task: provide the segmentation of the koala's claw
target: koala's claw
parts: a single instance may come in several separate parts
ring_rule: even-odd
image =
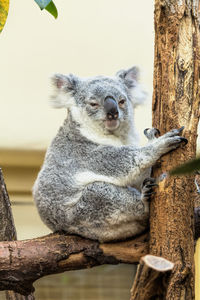
[[[149,201],[151,200],[151,197],[154,193],[155,195],[154,188],[158,186],[158,183],[157,185],[154,178],[146,178],[143,183],[142,190],[142,197],[145,199]]]
[[[183,126],[178,129],[180,133],[181,132],[183,131],[185,127]]]
[[[144,131],[144,135],[146,136],[148,140],[152,140],[156,138],[160,135],[160,133],[159,129],[155,128],[146,128]]]
[[[158,184],[154,183],[150,184],[147,184],[146,187],[149,188],[154,187],[158,187]]]
[[[185,143],[184,144],[185,146],[188,142],[188,140],[186,138],[182,137],[179,138],[181,138],[181,142]]]
[[[177,129],[173,129],[166,133],[165,135],[172,136],[180,135],[182,132],[184,128],[184,126],[181,127]]]
[[[151,191],[149,192],[144,194],[144,197],[148,199],[149,200],[150,200],[152,195],[156,194],[156,192],[155,191]]]
[[[178,136],[179,137],[175,137],[174,140],[171,141],[169,145],[171,147],[173,147],[172,150],[177,148],[181,146],[181,145],[185,146],[188,142],[188,140],[186,138]]]
[[[143,182],[142,188],[143,187],[149,184],[154,184],[156,180],[155,178],[149,177],[150,178],[146,178]]]
[[[157,134],[160,135],[160,130],[156,128],[154,129],[157,130]]]
[[[144,135],[147,136],[147,133],[149,129],[150,131],[150,128],[146,128],[144,131]]]
[[[164,147],[163,148],[164,151],[163,151],[162,155],[167,153],[180,147],[185,146],[188,142],[188,140],[184,137],[180,136],[184,128],[184,126],[183,126],[178,129],[174,129],[166,133],[157,140],[162,141]]]

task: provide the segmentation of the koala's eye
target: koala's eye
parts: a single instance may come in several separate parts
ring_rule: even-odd
[[[89,105],[95,108],[96,108],[100,105],[98,103],[92,102],[88,104],[91,104]]]
[[[123,99],[119,101],[119,106],[123,106],[126,100],[124,99]]]

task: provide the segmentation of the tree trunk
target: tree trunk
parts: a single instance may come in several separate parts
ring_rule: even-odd
[[[17,235],[16,231],[13,217],[11,207],[10,201],[4,181],[3,176],[1,169],[0,170],[0,241],[10,241],[15,240],[17,239]],[[34,300],[34,295],[30,294],[26,296],[19,294],[9,290],[8,290],[4,293],[6,293],[6,299],[9,300]]]
[[[155,0],[155,51],[154,74],[153,115],[153,127],[157,127],[162,134],[174,128],[185,126],[184,135],[188,140],[188,144],[185,148],[172,152],[163,158],[160,168],[154,170],[153,176],[156,177],[174,167],[196,156],[196,143],[199,112],[199,92],[198,88],[199,84],[199,31],[197,1],[191,0],[186,2],[177,0],[165,1]],[[175,263],[175,267],[170,278],[168,287],[166,293],[166,299],[194,299],[194,236],[193,223],[195,191],[194,176],[186,176],[182,177],[168,177],[160,183],[158,191],[155,198],[151,203],[150,216],[150,254],[161,256]]]
[[[164,156],[161,161],[161,165],[153,170],[153,177],[159,177],[160,174],[165,173],[177,165],[182,163],[196,156],[196,146],[197,130],[199,114],[199,62],[199,34],[198,11],[198,0],[192,0],[185,1],[175,0],[155,0],[155,47],[154,70],[154,88],[152,108],[153,112],[153,126],[159,129],[162,134],[174,128],[179,128],[185,126],[183,134],[188,140],[188,145],[182,149],[178,149]],[[169,300],[176,299],[185,299],[189,300],[194,299],[194,223],[193,225],[195,191],[194,176],[172,177],[168,176],[160,182],[156,195],[150,206],[150,254],[164,257],[175,264],[173,271],[169,277],[167,286],[160,282],[162,289],[162,293],[155,296],[153,299],[165,299]],[[144,275],[141,271],[140,278]]]
[[[13,218],[10,201],[9,198],[6,187],[3,177],[2,171],[0,168],[0,241],[4,241],[15,240],[17,239],[17,236]]]

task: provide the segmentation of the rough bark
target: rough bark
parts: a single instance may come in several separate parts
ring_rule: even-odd
[[[156,177],[174,167],[196,156],[196,143],[199,112],[199,44],[198,1],[192,0],[185,1],[173,0],[155,0],[155,50],[154,73],[153,114],[153,127],[157,127],[162,134],[174,128],[185,126],[183,134],[188,140],[188,145],[169,154],[164,156],[160,168],[154,170],[153,176]],[[160,297],[160,299],[194,299],[194,227],[193,225],[195,189],[194,182],[194,176],[185,176],[181,177],[168,177],[160,183],[157,193],[151,204],[150,213],[150,253],[153,255],[161,256],[175,263],[174,269],[170,277],[166,292],[166,296]]]
[[[11,289],[22,294],[27,295],[34,291],[33,284],[34,281],[44,276],[71,270],[87,268],[104,264],[132,263],[133,264],[139,262],[140,258],[148,253],[148,243],[147,234],[125,242],[99,244],[99,242],[89,240],[76,236],[70,236],[55,233],[47,236],[29,240],[22,241],[0,242],[0,290]]]
[[[4,181],[2,171],[0,168],[0,241],[8,241],[15,240],[17,239],[17,235],[14,223],[14,221],[12,213],[10,201]],[[6,293],[6,299],[9,300],[34,300],[34,296],[32,294],[25,296],[8,290],[4,293]]]
[[[163,258],[150,255],[146,255],[145,257],[141,258],[140,263],[134,282],[133,286],[131,290],[131,298],[135,300],[149,300],[156,299],[158,296],[163,294],[162,287],[167,285],[169,276],[174,266],[174,264]]]
[[[0,241],[4,241],[15,240],[17,239],[17,236],[13,218],[10,201],[9,198],[6,187],[3,177],[2,171],[0,168]]]
[[[197,129],[199,114],[199,64],[200,60],[199,55],[199,34],[198,11],[198,0],[181,1],[177,0],[155,0],[155,47],[154,70],[154,88],[152,108],[153,116],[153,126],[159,129],[162,134],[174,128],[179,128],[185,126],[183,134],[188,140],[188,145],[181,149],[174,151],[163,157],[159,168],[154,168],[153,177],[158,177],[160,174],[165,173],[170,169],[196,156],[196,147]],[[194,205],[195,192],[194,176],[172,177],[167,176],[164,180],[160,182],[157,192],[150,206],[150,254],[164,257],[175,264],[173,271],[169,277],[167,286],[161,286],[162,293],[154,299],[178,300],[183,299],[189,300],[194,299]],[[140,272],[141,279],[144,272]]]

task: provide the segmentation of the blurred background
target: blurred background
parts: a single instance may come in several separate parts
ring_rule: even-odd
[[[142,69],[141,80],[150,95],[146,105],[137,109],[136,116],[136,124],[141,136],[141,143],[144,143],[143,130],[151,125],[151,101],[153,70],[153,39],[154,35],[153,22],[153,1],[122,0],[88,0],[80,1],[66,0],[55,0],[59,15],[57,21],[45,11],[41,11],[33,0],[19,0],[10,2],[10,8],[8,17],[5,27],[0,36],[0,51],[1,55],[0,68],[0,161],[11,200],[14,217],[19,239],[31,238],[49,233],[49,229],[41,222],[33,202],[31,194],[31,188],[42,163],[46,149],[66,116],[66,111],[51,109],[48,103],[51,92],[50,77],[53,73],[73,73],[79,76],[114,75],[118,70],[136,65]],[[129,299],[129,291],[132,284],[135,268],[130,265],[121,265],[119,266],[104,266],[90,270],[71,272],[42,279],[35,284],[37,299],[99,299]],[[4,299],[4,294],[0,293],[0,299]]]

